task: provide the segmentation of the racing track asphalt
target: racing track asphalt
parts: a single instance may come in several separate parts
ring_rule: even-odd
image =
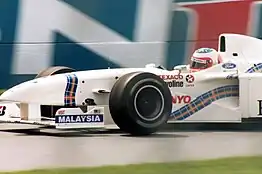
[[[163,132],[147,137],[132,137],[118,132],[92,133],[66,132],[68,133],[54,132],[49,132],[46,130],[41,132],[27,131],[22,131],[23,133],[0,131],[0,137],[1,141],[0,146],[1,155],[0,166],[0,171],[15,170],[23,170],[37,168],[67,167],[78,166],[95,166],[115,164],[125,164],[147,162],[160,162],[177,161],[223,157],[241,155],[249,155],[262,154],[262,132],[172,132]]]

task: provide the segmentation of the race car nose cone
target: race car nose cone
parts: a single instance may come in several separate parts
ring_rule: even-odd
[[[0,96],[0,100],[3,101],[12,101],[26,103],[34,103],[46,105],[63,105],[64,103],[64,94],[67,82],[67,77],[64,75],[53,75],[55,76],[50,76],[36,79],[25,82],[15,86],[6,91]]]

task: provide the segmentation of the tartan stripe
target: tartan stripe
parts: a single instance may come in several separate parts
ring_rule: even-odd
[[[194,114],[199,111],[211,104],[213,102],[223,98],[230,97],[235,97],[239,96],[239,89],[238,85],[228,85],[230,86],[225,86],[214,89],[203,94],[199,96],[188,104],[175,111],[171,114],[171,117],[173,117],[177,120],[183,120]]]
[[[74,73],[72,80],[72,87],[70,91],[73,93],[75,93],[77,88],[78,80],[78,79]]]
[[[258,63],[260,64],[257,64],[247,70],[246,73],[251,73],[258,72],[262,72],[262,63]]]
[[[239,95],[239,86],[237,85],[230,85],[228,86],[222,86],[207,92],[199,96],[194,100],[188,104],[177,110],[172,113],[171,112],[171,117],[173,117],[178,120],[182,120],[185,119],[190,116],[202,109],[206,107],[215,101],[217,101],[217,100],[229,97],[238,97]],[[260,64],[255,64],[254,66],[249,68],[246,72],[247,73],[253,73],[257,72],[261,73],[262,71],[262,63],[258,63]]]
[[[75,99],[75,95],[78,83],[78,79],[76,75],[74,74],[72,75],[66,75],[67,77],[67,83],[64,95],[64,102],[65,106],[75,106],[76,104]]]

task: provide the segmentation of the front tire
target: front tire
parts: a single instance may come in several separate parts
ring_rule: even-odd
[[[111,91],[109,99],[109,107],[112,118],[119,128],[124,131],[133,135],[137,136],[148,135],[153,133],[157,131],[162,125],[166,123],[171,113],[172,107],[172,98],[170,90],[166,84],[161,78],[154,74],[145,72],[134,72],[123,76],[116,82]]]

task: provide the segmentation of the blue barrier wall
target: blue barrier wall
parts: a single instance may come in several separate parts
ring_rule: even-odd
[[[171,0],[61,0],[0,0],[0,54],[1,58],[0,71],[0,77],[1,79],[0,88],[7,88],[22,81],[32,78],[40,71],[50,66],[57,65],[68,66],[79,70],[105,68],[112,67],[142,67],[148,63],[152,63],[161,64],[170,69],[176,65],[185,63],[192,52],[196,47],[210,45],[215,46],[219,33],[226,32],[235,32],[251,34],[248,30],[244,30],[235,23],[217,27],[213,26],[207,27],[201,24],[210,24],[214,19],[221,22],[223,20],[216,11],[227,8],[232,9],[231,5],[235,6],[240,5],[244,9],[254,1],[199,1],[181,0],[177,1]],[[241,18],[241,21],[247,22],[242,27],[246,27],[248,22],[252,19],[245,19]],[[215,13],[212,15],[209,11],[210,16],[203,13],[211,10]],[[239,13],[246,16],[246,11],[243,9]],[[254,30],[258,35],[260,30]],[[225,13],[229,16],[231,12]],[[260,3],[257,4],[260,10]],[[253,25],[258,24],[257,20]],[[233,18],[237,17],[231,14]],[[235,15],[239,16],[236,11]],[[234,28],[230,26],[238,26]]]
[[[119,0],[66,0],[62,1],[54,0],[43,0],[39,1],[31,0],[0,0],[0,56],[1,54],[0,75],[1,79],[0,88],[6,88],[20,82],[31,78],[41,70],[53,65],[60,65],[69,66],[80,70],[113,67],[139,67],[143,66],[147,63],[153,62],[166,65],[166,45],[169,21],[169,7],[173,1],[165,0],[154,0],[150,1],[130,0],[125,1]]]

